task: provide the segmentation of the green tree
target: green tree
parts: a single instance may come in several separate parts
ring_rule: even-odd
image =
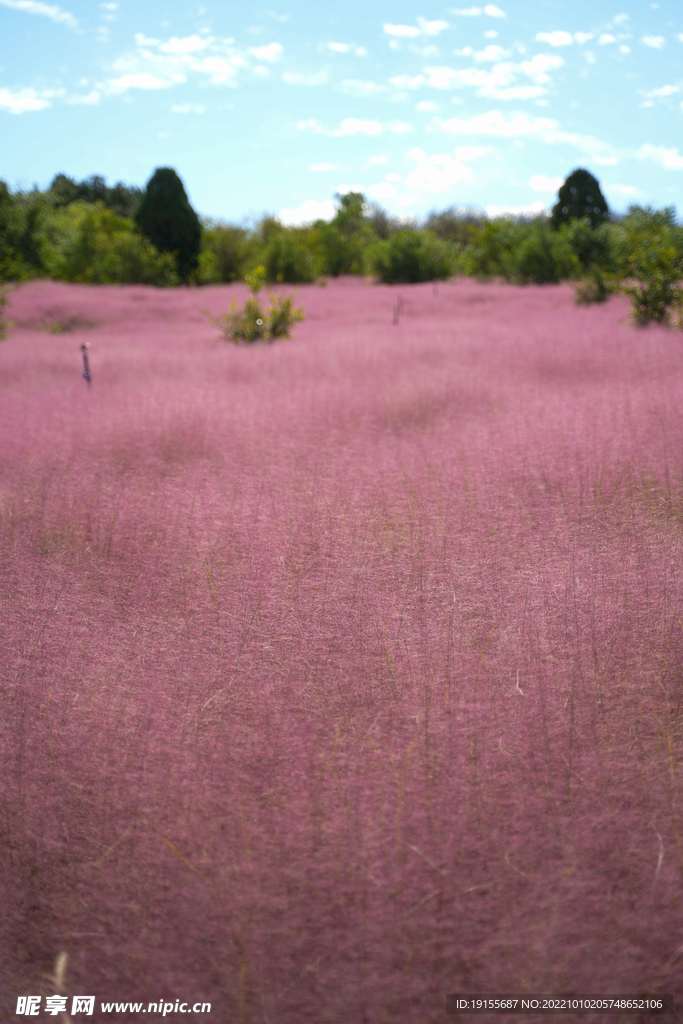
[[[101,203],[89,204],[83,201],[77,201],[65,207],[53,209],[43,218],[39,238],[41,263],[49,277],[59,280],[89,283],[142,283],[160,286],[173,286],[179,283],[173,254],[159,252],[150,242],[136,231],[132,221],[119,217]]]
[[[454,271],[455,263],[455,254],[451,246],[428,231],[402,230],[377,245],[374,252],[374,264],[376,272],[383,283],[413,283],[450,277]]]
[[[134,217],[135,222],[142,234],[162,253],[167,252],[174,254],[179,276],[185,283],[198,266],[201,241],[201,226],[198,216],[189,203],[182,181],[172,168],[158,168],[148,183],[145,193]]]
[[[324,273],[335,277],[344,274],[362,274],[366,271],[367,260],[366,255],[373,236],[372,226],[366,216],[366,201],[362,193],[350,192],[344,195],[336,195],[339,205],[334,219],[329,224],[319,220],[315,226],[320,249],[322,253]]]
[[[585,169],[579,168],[571,173],[559,190],[558,201],[552,211],[551,225],[556,229],[574,219],[588,218],[592,228],[596,228],[604,221],[609,219],[609,210],[596,178]]]

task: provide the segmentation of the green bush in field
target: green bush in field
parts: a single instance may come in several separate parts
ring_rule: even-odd
[[[553,231],[547,220],[543,218],[522,222],[505,218],[486,223],[483,227],[477,230],[462,256],[462,266],[465,273],[484,279],[500,276],[509,281],[524,284],[531,283],[542,284],[577,278],[581,276],[581,263],[565,233]]]
[[[203,227],[196,279],[199,284],[220,283],[230,283],[243,277],[245,267],[251,258],[249,233],[247,229],[214,221],[207,218],[202,223]]]
[[[58,280],[89,283],[139,283],[160,286],[173,286],[179,284],[173,254],[159,253],[149,241],[135,231],[132,221],[120,217],[100,204],[89,204],[77,201],[62,208],[53,210],[43,218],[40,241],[41,263],[48,276]]]
[[[523,284],[531,283],[540,284],[558,283],[563,280],[579,277],[581,272],[581,264],[566,236],[553,231],[546,221],[539,221],[529,226],[529,230],[523,232],[519,246],[509,257],[509,270],[510,278]]]
[[[272,233],[263,257],[267,281],[281,283],[311,283],[318,275],[318,266],[311,244],[311,239],[306,237],[306,230],[284,229]]]
[[[7,336],[7,331],[15,325],[12,322],[5,319],[5,310],[9,302],[8,289],[5,285],[5,287],[0,287],[0,340],[4,340]]]
[[[455,271],[455,253],[451,245],[429,232],[414,230],[401,230],[385,241],[378,243],[374,248],[373,259],[375,272],[383,283],[414,283],[431,280],[449,278]]]
[[[140,231],[160,253],[173,253],[180,279],[185,283],[198,268],[201,239],[201,225],[197,215],[190,205],[182,182],[173,168],[157,168],[147,185],[145,193],[134,215],[135,223]]]
[[[294,307],[292,298],[278,295],[270,295],[270,307],[266,311],[255,297],[256,290],[252,287],[252,295],[241,309],[234,299],[229,311],[216,319],[207,310],[201,311],[212,324],[219,330],[225,341],[254,343],[263,340],[272,341],[278,338],[287,338],[295,323],[305,320],[303,309],[299,307]]]
[[[606,302],[620,288],[613,281],[605,277],[600,267],[596,265],[592,267],[578,284],[575,290],[575,302],[580,305],[587,305]]]
[[[675,246],[662,239],[656,247],[649,245],[634,250],[631,255],[629,276],[637,282],[625,285],[623,290],[631,299],[633,321],[642,327],[650,322],[665,323],[670,321],[672,311],[680,306],[682,293],[679,282],[683,274],[683,260]]]

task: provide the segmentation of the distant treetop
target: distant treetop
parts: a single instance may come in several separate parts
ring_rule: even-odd
[[[559,190],[558,201],[553,208],[551,222],[555,229],[574,219],[588,218],[593,228],[597,227],[604,221],[609,219],[609,210],[597,180],[589,171],[579,168],[571,173]]]
[[[131,217],[139,204],[143,193],[139,187],[127,186],[121,182],[111,187],[107,186],[105,179],[97,174],[79,183],[61,172],[52,181],[48,193],[56,206],[67,206],[76,201],[84,201],[90,203],[101,202],[119,216]]]

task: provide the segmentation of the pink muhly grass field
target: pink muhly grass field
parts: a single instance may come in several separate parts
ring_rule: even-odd
[[[674,331],[632,328],[623,300],[579,309],[569,286],[517,288],[466,281],[395,289],[344,279],[296,291],[308,317],[289,341],[251,347],[226,345],[196,307],[221,314],[245,286],[172,290],[33,282],[12,293],[9,316],[16,324],[0,347],[1,766],[0,865],[2,1019],[14,1019],[17,995],[56,991],[51,976],[59,953],[69,954],[63,994],[95,994],[98,1001],[210,1001],[213,1021],[276,1024],[443,1021],[446,993],[683,994],[683,579],[683,341]],[[91,390],[81,377],[83,341],[90,341]],[[390,322],[399,290],[405,302],[399,325]]]

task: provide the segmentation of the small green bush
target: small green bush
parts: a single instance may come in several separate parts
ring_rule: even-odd
[[[594,267],[589,274],[580,281],[575,290],[575,302],[580,305],[587,305],[606,302],[609,298],[618,288],[615,284],[607,279],[598,267]]]
[[[305,320],[303,309],[299,307],[294,307],[292,298],[271,294],[269,308],[265,311],[253,293],[242,308],[233,300],[229,311],[217,319],[205,310],[201,311],[214,326],[219,329],[224,339],[238,344],[242,342],[253,343],[260,341],[272,341],[278,338],[287,338],[295,323]]]
[[[623,286],[623,290],[631,298],[633,322],[642,327],[650,322],[661,323],[669,322],[672,310],[680,305],[682,293],[679,281],[683,275],[683,259],[673,244],[662,244],[655,247],[650,245],[636,249],[631,255],[629,277],[635,279],[637,283]]]
[[[10,289],[6,287],[0,287],[0,340],[5,339],[10,328],[14,326],[13,322],[5,320],[5,310],[9,303],[9,297],[8,293]]]

